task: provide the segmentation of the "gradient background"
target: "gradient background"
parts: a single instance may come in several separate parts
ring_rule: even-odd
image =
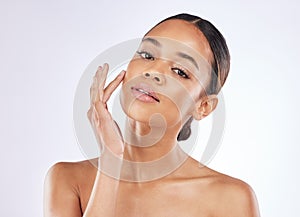
[[[214,169],[241,179],[249,183],[255,191],[258,199],[262,216],[299,216],[299,207],[300,181],[299,170],[300,140],[298,124],[300,120],[300,109],[298,83],[300,79],[298,66],[300,54],[300,25],[299,4],[296,0],[274,1],[204,1],[122,1],[93,1],[63,0],[59,1],[17,0],[1,0],[0,5],[0,98],[1,102],[0,113],[1,154],[0,161],[0,196],[1,216],[42,216],[43,184],[45,175],[50,166],[59,161],[72,161],[85,160],[74,137],[72,115],[74,94],[78,82],[85,68],[99,53],[116,44],[129,39],[140,37],[151,27],[163,18],[178,13],[187,12],[196,14],[211,21],[222,32],[226,39],[231,52],[232,62],[231,72],[223,90],[226,106],[226,128],[222,144],[217,154],[209,166]]]

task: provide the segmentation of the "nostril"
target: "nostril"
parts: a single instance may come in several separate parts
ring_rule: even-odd
[[[156,77],[153,78],[158,82],[160,82],[160,78]]]
[[[160,76],[163,76],[159,74],[161,73],[149,72],[144,72],[142,73],[144,77],[148,79],[149,78],[151,78],[151,80],[154,79],[152,80],[159,84],[161,84],[163,82],[163,78]]]

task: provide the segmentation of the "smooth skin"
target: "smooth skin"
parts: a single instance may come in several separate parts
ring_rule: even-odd
[[[77,217],[81,216],[92,217],[110,217],[114,216],[137,217],[156,217],[160,216],[169,217],[181,217],[185,216],[192,217],[259,217],[257,201],[254,192],[248,184],[238,179],[220,173],[200,164],[194,158],[189,158],[176,170],[160,179],[144,182],[128,182],[109,177],[92,165],[97,164],[98,159],[93,159],[94,163],[92,164],[89,160],[72,163],[61,162],[52,166],[45,179],[44,217]],[[131,62],[126,72],[122,72],[105,88],[105,82],[108,70],[108,64],[98,68],[91,90],[91,107],[87,113],[97,138],[104,146],[100,147],[106,154],[108,149],[120,159],[139,160],[162,156],[176,144],[176,137],[182,125],[182,122],[174,123],[167,129],[163,138],[150,148],[142,151],[137,147],[133,147],[125,143],[105,104],[117,86],[127,81],[141,71],[133,70],[143,66],[141,62]],[[167,37],[179,41],[192,47],[200,53],[208,62],[212,60],[212,55],[207,42],[201,32],[189,23],[179,20],[170,20],[161,24],[148,33],[148,37]],[[183,114],[184,118],[193,116],[195,120],[200,120],[210,114],[215,108],[217,104],[217,96],[209,96],[199,99],[192,91],[200,90],[196,83],[178,78],[183,86],[195,97],[195,104]],[[127,115],[131,115],[131,123],[139,133],[149,131],[148,121],[144,120],[135,121],[144,114],[135,116],[125,106],[124,111]],[[156,60],[156,71],[159,76],[163,76],[168,73],[176,78],[177,74],[171,74],[175,71],[164,71],[172,63]],[[163,114],[167,114],[168,109],[158,104],[156,108]],[[102,168],[108,166],[110,162],[100,160]],[[116,171],[121,170],[122,164],[113,166]]]

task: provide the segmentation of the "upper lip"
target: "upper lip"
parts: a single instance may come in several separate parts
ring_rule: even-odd
[[[141,83],[136,85],[135,85],[131,87],[131,89],[135,89],[137,91],[142,92],[140,93],[145,94],[151,97],[158,102],[160,102],[160,101],[156,94],[150,85],[149,85],[145,83]]]

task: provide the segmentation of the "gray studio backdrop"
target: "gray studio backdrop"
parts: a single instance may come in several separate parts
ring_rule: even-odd
[[[0,74],[0,101],[1,167],[0,191],[1,216],[42,216],[43,184],[45,175],[50,166],[59,161],[77,161],[85,159],[77,143],[73,129],[73,101],[78,82],[89,63],[103,51],[123,41],[141,37],[146,31],[160,20],[175,13],[186,12],[195,13],[209,20],[219,28],[227,40],[232,55],[232,68],[223,90],[226,109],[226,124],[221,146],[209,165],[211,168],[241,179],[249,183],[257,194],[262,216],[278,217],[285,216],[299,216],[298,201],[300,179],[298,173],[299,157],[299,95],[298,84],[300,79],[298,67],[300,52],[299,40],[300,36],[298,5],[297,1],[258,1],[244,2],[231,0],[225,1],[152,1],[146,4],[142,1],[39,1],[35,0],[17,1],[1,0],[0,5]],[[198,158],[196,149],[192,156]]]

